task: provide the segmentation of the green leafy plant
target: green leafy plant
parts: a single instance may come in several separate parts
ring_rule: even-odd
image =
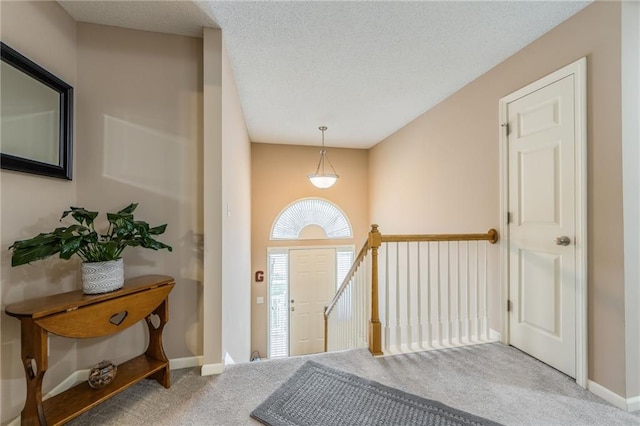
[[[134,220],[133,212],[139,204],[133,203],[116,213],[107,213],[107,218],[109,225],[106,233],[98,233],[93,223],[99,214],[80,207],[72,207],[63,213],[59,221],[70,215],[78,223],[65,227],[60,227],[48,233],[41,233],[31,239],[16,241],[9,248],[12,252],[12,266],[16,266],[47,258],[58,253],[60,258],[69,259],[75,254],[79,256],[83,262],[99,262],[119,259],[126,247],[134,247],[138,246],[154,250],[167,249],[172,252],[172,247],[154,239],[153,236],[162,234],[166,231],[167,224],[151,227],[147,222]]]

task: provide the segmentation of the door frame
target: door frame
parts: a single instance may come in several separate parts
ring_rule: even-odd
[[[587,250],[588,246],[587,233],[587,83],[586,75],[587,67],[586,56],[572,63],[504,97],[499,100],[499,147],[500,199],[500,261],[501,315],[501,341],[505,344],[509,344],[509,313],[507,309],[509,294],[509,263],[510,241],[508,221],[508,193],[509,189],[508,180],[508,119],[507,110],[508,104],[532,92],[540,89],[568,76],[574,75],[575,135],[575,162],[574,166],[576,207],[575,217],[576,233],[575,237],[576,245],[576,307],[575,312],[576,334],[576,383],[585,389],[588,383],[587,310]]]
[[[290,250],[309,250],[326,248],[327,249],[335,249],[336,253],[340,249],[349,249],[353,251],[355,259],[356,251],[356,246],[352,244],[342,244],[334,245],[328,244],[326,245],[303,245],[297,246],[293,245],[279,246],[273,246],[267,247],[266,254],[266,265],[269,265],[269,256],[271,252],[287,252],[288,264],[288,268],[289,270],[290,262]],[[271,302],[271,285],[270,268],[267,266],[265,273],[267,310],[270,310]],[[266,338],[267,348],[266,355],[270,354],[271,336],[271,316],[268,312],[267,317],[267,333]],[[290,357],[290,313],[288,313],[287,336],[287,357]],[[287,284],[288,290],[287,288],[288,295],[290,290],[290,275],[288,270]],[[336,264],[336,275],[337,273],[337,262]]]

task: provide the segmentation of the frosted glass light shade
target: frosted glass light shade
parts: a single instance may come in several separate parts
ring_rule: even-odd
[[[328,129],[325,125],[318,128],[322,133],[322,149],[320,152],[320,156],[315,173],[307,175],[312,184],[318,188],[323,189],[329,188],[335,184],[339,176],[337,174],[327,155],[324,145],[324,131]],[[329,165],[333,173],[325,173],[325,158]]]
[[[312,184],[318,188],[323,189],[329,188],[334,185],[338,178],[338,174],[324,174],[320,175],[314,174],[309,174],[308,177]]]

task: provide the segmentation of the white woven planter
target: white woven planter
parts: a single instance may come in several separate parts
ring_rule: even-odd
[[[81,268],[82,274],[82,278],[83,290],[85,294],[99,294],[113,291],[122,288],[124,281],[123,258],[117,260],[102,262],[91,262],[83,263]]]

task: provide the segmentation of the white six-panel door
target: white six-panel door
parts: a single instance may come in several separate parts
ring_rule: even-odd
[[[336,254],[335,249],[303,249],[290,251],[290,356],[301,355],[322,352],[324,348],[324,309],[334,296],[336,288]]]
[[[586,112],[586,61],[584,58],[500,100],[501,117],[505,131],[502,137],[502,204],[508,213],[502,226],[504,239],[502,257],[506,263],[504,276],[509,304],[506,327],[507,337],[505,341],[578,380],[578,384],[586,386]]]
[[[576,216],[574,75],[569,75],[507,103],[508,129],[508,143],[509,279],[509,297],[511,309],[509,313],[509,342],[515,346],[572,377],[576,376]]]

